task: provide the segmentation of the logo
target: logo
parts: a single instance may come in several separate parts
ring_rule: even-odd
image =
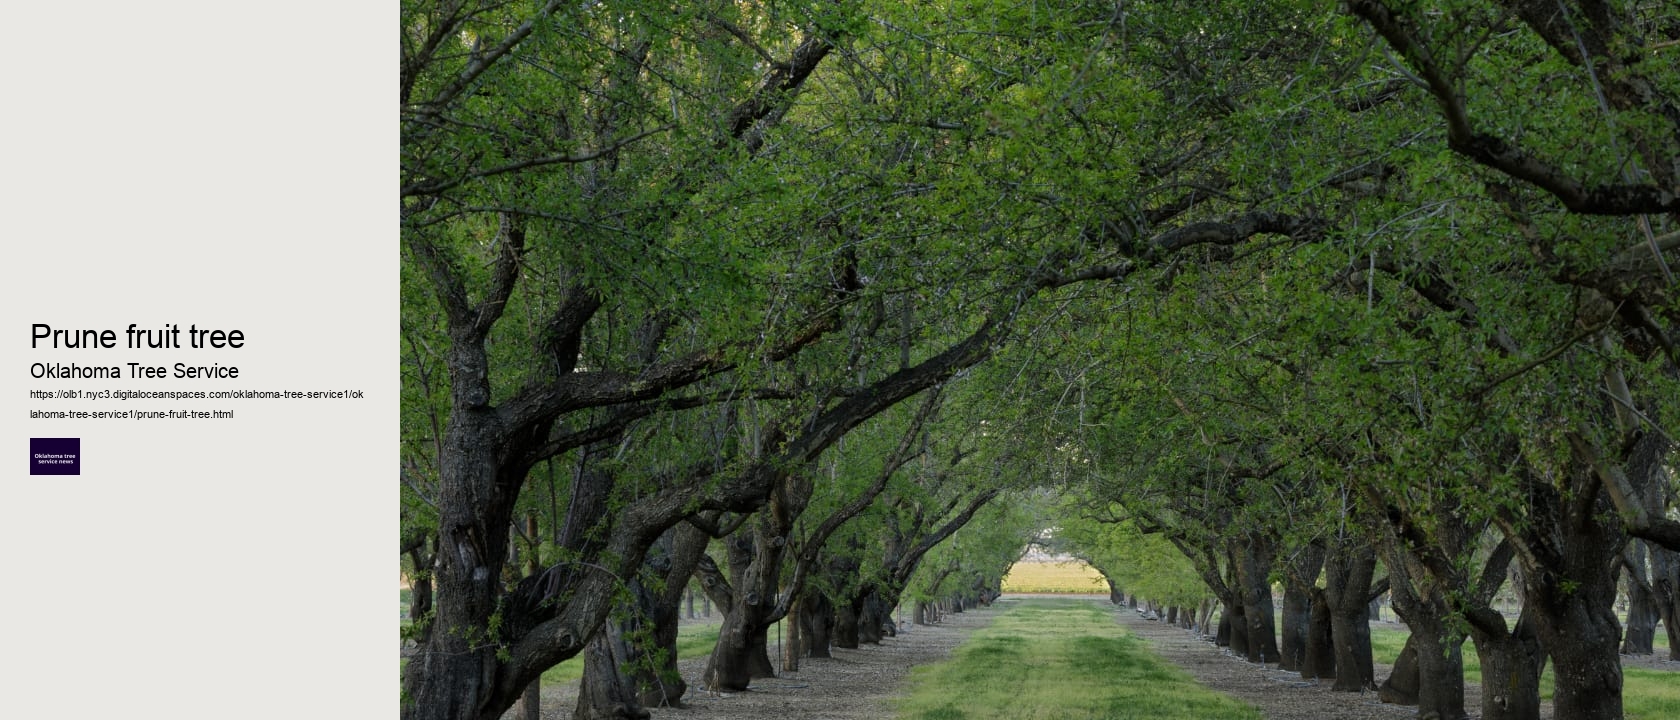
[[[30,438],[30,475],[80,475],[80,438]]]

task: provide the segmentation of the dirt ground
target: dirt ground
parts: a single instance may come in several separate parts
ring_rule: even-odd
[[[870,720],[893,717],[890,700],[900,694],[911,667],[946,659],[974,630],[989,623],[998,611],[982,609],[947,616],[941,624],[924,626],[906,625],[897,637],[885,638],[880,646],[866,645],[857,650],[835,648],[831,659],[802,659],[800,671],[785,673],[779,678],[753,681],[749,692],[710,696],[698,689],[706,658],[698,658],[678,663],[684,679],[692,686],[685,698],[686,707],[653,709],[653,718],[669,720]],[[576,682],[543,689],[543,720],[570,720],[576,705]]]
[[[1416,718],[1416,708],[1379,703],[1375,692],[1349,693],[1330,691],[1331,681],[1304,682],[1297,673],[1278,670],[1274,664],[1264,669],[1175,627],[1143,619],[1134,610],[1119,609],[1116,620],[1135,634],[1150,640],[1158,654],[1185,669],[1204,685],[1218,689],[1255,705],[1271,720],[1316,720],[1329,717],[1359,720],[1382,718]],[[1658,656],[1622,656],[1624,666],[1680,671],[1680,664]],[[1473,717],[1479,717],[1482,699],[1480,684],[1466,682],[1465,709]],[[1392,671],[1390,666],[1377,663],[1375,674],[1379,682]],[[1542,720],[1552,720],[1553,712],[1550,702],[1542,704]],[[1473,652],[1467,641],[1466,652]]]
[[[654,709],[654,718],[672,720],[875,720],[893,716],[891,700],[902,693],[910,667],[943,660],[975,629],[986,626],[1000,610],[988,608],[947,616],[939,626],[906,626],[899,636],[858,650],[834,649],[834,659],[804,659],[799,672],[754,682],[749,692],[716,697],[691,688],[686,708]],[[1330,681],[1304,682],[1297,673],[1252,664],[1173,626],[1143,619],[1134,609],[1115,608],[1116,623],[1151,643],[1156,653],[1187,671],[1201,683],[1255,705],[1269,720],[1384,720],[1416,717],[1416,708],[1381,704],[1375,692],[1349,693],[1330,691]],[[569,720],[576,703],[576,683],[544,688],[543,720]],[[1628,665],[1680,671],[1680,664],[1656,658],[1623,658]],[[679,663],[685,679],[697,689],[705,658]],[[1480,686],[1467,684],[1465,706],[1472,717],[1479,716]],[[1385,678],[1392,668],[1378,664],[1375,677]],[[1551,707],[1543,707],[1543,720],[1551,720]],[[1090,596],[1091,601],[1106,603],[1106,596]]]
[[[1303,681],[1298,672],[1280,671],[1275,664],[1263,667],[1249,662],[1186,631],[1166,623],[1146,620],[1133,609],[1120,608],[1115,610],[1117,621],[1135,635],[1149,640],[1157,654],[1187,671],[1200,683],[1255,705],[1269,720],[1319,720],[1326,718],[1357,720],[1417,717],[1416,708],[1379,703],[1376,692],[1351,693],[1330,691],[1331,681]],[[1479,688],[1466,687],[1466,708],[1474,715],[1481,702]],[[1392,668],[1378,663],[1375,674],[1379,679],[1387,676]]]

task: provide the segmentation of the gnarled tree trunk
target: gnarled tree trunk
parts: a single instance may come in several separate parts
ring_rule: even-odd
[[[1326,563],[1326,587],[1323,593],[1326,599],[1335,657],[1331,671],[1335,677],[1334,690],[1352,692],[1364,691],[1375,687],[1374,666],[1367,609],[1376,560],[1375,551],[1369,543],[1359,538],[1346,538],[1338,543]]]
[[[1482,720],[1539,720],[1541,707],[1540,678],[1547,659],[1526,611],[1509,633],[1492,633],[1484,631],[1481,627],[1494,621],[1502,625],[1503,618],[1489,617],[1489,623],[1472,622],[1471,627],[1481,667],[1482,701]],[[1492,610],[1486,610],[1485,614],[1497,616]]]
[[[1313,584],[1321,571],[1326,553],[1323,547],[1317,544],[1308,544],[1298,549],[1288,565],[1289,570],[1285,578],[1279,664],[1281,670],[1301,671],[1307,652],[1312,615],[1312,596]]]
[[[1247,625],[1245,655],[1250,662],[1277,662],[1280,655],[1277,640],[1273,601],[1269,577],[1276,553],[1275,544],[1271,538],[1256,533],[1251,535],[1238,553],[1240,560],[1238,573],[1245,621]]]
[[[1329,602],[1323,590],[1314,587],[1311,592],[1311,612],[1308,635],[1301,670],[1302,677],[1306,679],[1332,679],[1337,678],[1336,649],[1333,640],[1333,626]]]

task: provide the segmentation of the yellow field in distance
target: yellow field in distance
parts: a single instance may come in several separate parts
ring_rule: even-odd
[[[1002,581],[1002,592],[1007,593],[1064,593],[1073,594],[1106,593],[1107,587],[1099,573],[1087,564],[1078,560],[1056,561],[1023,561],[1014,564]]]

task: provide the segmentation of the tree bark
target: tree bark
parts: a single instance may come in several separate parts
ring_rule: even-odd
[[[1413,585],[1414,579],[1406,577],[1395,562],[1390,562],[1391,591],[1394,608],[1411,630],[1406,647],[1412,651],[1412,666],[1415,670],[1415,679],[1403,676],[1399,662],[1390,678],[1397,696],[1404,697],[1408,688],[1417,703],[1419,717],[1438,717],[1442,720],[1463,720],[1468,717],[1464,707],[1464,685],[1462,657],[1462,637],[1451,637],[1446,626],[1447,609],[1438,596],[1419,594]],[[1364,608],[1361,602],[1359,614],[1363,622]]]
[[[620,616],[606,621],[590,644],[597,649],[586,656],[584,673],[581,678],[577,718],[598,719],[644,717],[648,707],[681,707],[687,686],[676,666],[676,649],[682,594],[707,543],[705,534],[686,523],[667,529],[653,544],[641,569],[626,584],[627,603],[619,610]],[[614,684],[620,687],[595,687]]]
[[[768,654],[768,629],[778,618],[773,616],[785,543],[778,543],[768,518],[760,517],[750,533],[743,528],[726,539],[732,579],[728,584],[730,594],[716,598],[725,615],[718,639],[703,675],[708,687],[718,691],[738,692],[745,690],[753,679],[776,677],[776,673]],[[714,569],[702,561],[702,573],[710,575]],[[708,577],[713,587],[720,584],[718,576]]]
[[[541,720],[541,683],[540,679],[529,684],[512,712],[516,720]]]
[[[652,662],[636,664],[634,671],[639,700],[647,707],[683,707],[681,701],[688,688],[678,668],[677,643],[679,632],[679,612],[685,589],[692,609],[692,590],[689,583],[709,542],[709,536],[693,525],[686,523],[669,528],[656,543],[644,569],[660,582],[655,586],[663,590],[650,594],[651,606],[644,609],[653,628],[652,639],[655,650],[651,652]]]
[[[807,657],[816,658],[832,658],[830,647],[832,643],[831,634],[834,628],[834,605],[825,593],[810,591],[801,600],[799,618],[804,647]]]
[[[1627,620],[1620,653],[1627,655],[1653,655],[1656,626],[1661,618],[1647,563],[1646,542],[1634,539],[1629,544],[1624,554],[1626,595],[1628,600]]]
[[[1540,681],[1546,658],[1526,611],[1510,632],[1489,632],[1495,624],[1503,626],[1504,620],[1494,610],[1484,609],[1485,620],[1472,620],[1471,627],[1481,667],[1482,703],[1482,720],[1539,720],[1541,708]]]
[[[1307,544],[1298,549],[1288,565],[1289,569],[1285,579],[1279,664],[1281,670],[1300,671],[1306,658],[1312,615],[1312,595],[1313,585],[1321,571],[1326,553],[1322,546],[1317,544]]]
[[[578,703],[574,716],[578,720],[648,720],[652,714],[639,703],[634,690],[634,681],[626,671],[634,660],[629,656],[633,648],[622,631],[621,623],[615,620],[608,623],[592,638],[584,652],[585,674],[592,677],[592,682],[580,683]]]
[[[1309,631],[1302,663],[1301,674],[1304,679],[1335,679],[1337,675],[1336,650],[1333,631],[1332,614],[1328,599],[1323,590],[1314,587],[1311,592],[1311,605]]]
[[[1338,691],[1357,692],[1375,688],[1374,669],[1368,615],[1368,602],[1376,561],[1375,550],[1363,538],[1345,538],[1338,542],[1326,564],[1326,587],[1323,593],[1327,601],[1335,658],[1332,672],[1335,678],[1333,689]]]
[[[787,629],[787,641],[783,653],[782,672],[798,672],[801,653],[801,635],[800,608],[801,602],[796,598],[790,607],[787,619],[792,621],[783,623]]]
[[[1596,552],[1586,547],[1566,555],[1562,568],[1524,568],[1525,606],[1532,609],[1540,641],[1548,650],[1555,665],[1554,711],[1558,717],[1585,720],[1619,720],[1622,716],[1623,679],[1618,650],[1620,630],[1613,606],[1617,586],[1609,567],[1608,548],[1599,545]],[[1601,561],[1602,567],[1592,567],[1594,559]]]
[[[1652,546],[1650,555],[1653,591],[1658,609],[1669,643],[1669,660],[1680,661],[1680,553]]]
[[[858,608],[850,600],[835,604],[835,610],[833,628],[833,646],[846,649],[858,649],[860,641]]]
[[[1532,474],[1523,478],[1528,515],[1558,519],[1543,526],[1503,511],[1497,519],[1508,540],[1521,548],[1515,555],[1520,563],[1524,606],[1555,666],[1553,706],[1557,717],[1578,720],[1619,720],[1623,715],[1623,681],[1619,653],[1621,631],[1614,607],[1618,586],[1616,570],[1628,538],[1622,522],[1597,479],[1591,460],[1605,463],[1577,438],[1571,437],[1576,464],[1551,483]],[[1634,448],[1635,456],[1651,442],[1664,443],[1661,438],[1650,434]]]
[[[1269,577],[1276,553],[1275,543],[1269,538],[1256,533],[1250,535],[1247,542],[1240,550],[1239,578],[1243,595],[1244,616],[1247,626],[1245,655],[1250,662],[1277,662],[1280,655],[1277,639],[1274,607]]]
[[[1414,641],[1409,637],[1392,668],[1391,673],[1378,689],[1380,702],[1408,706],[1416,706],[1419,702],[1419,670],[1417,664],[1417,647]]]
[[[1249,625],[1245,616],[1246,608],[1239,600],[1228,605],[1221,622],[1221,633],[1226,634],[1228,645],[1232,653],[1245,658],[1249,655],[1248,631]]]
[[[887,614],[891,610],[883,607],[885,603],[879,596],[877,590],[872,586],[857,600],[857,638],[860,643],[879,645],[884,637],[887,624]]]

